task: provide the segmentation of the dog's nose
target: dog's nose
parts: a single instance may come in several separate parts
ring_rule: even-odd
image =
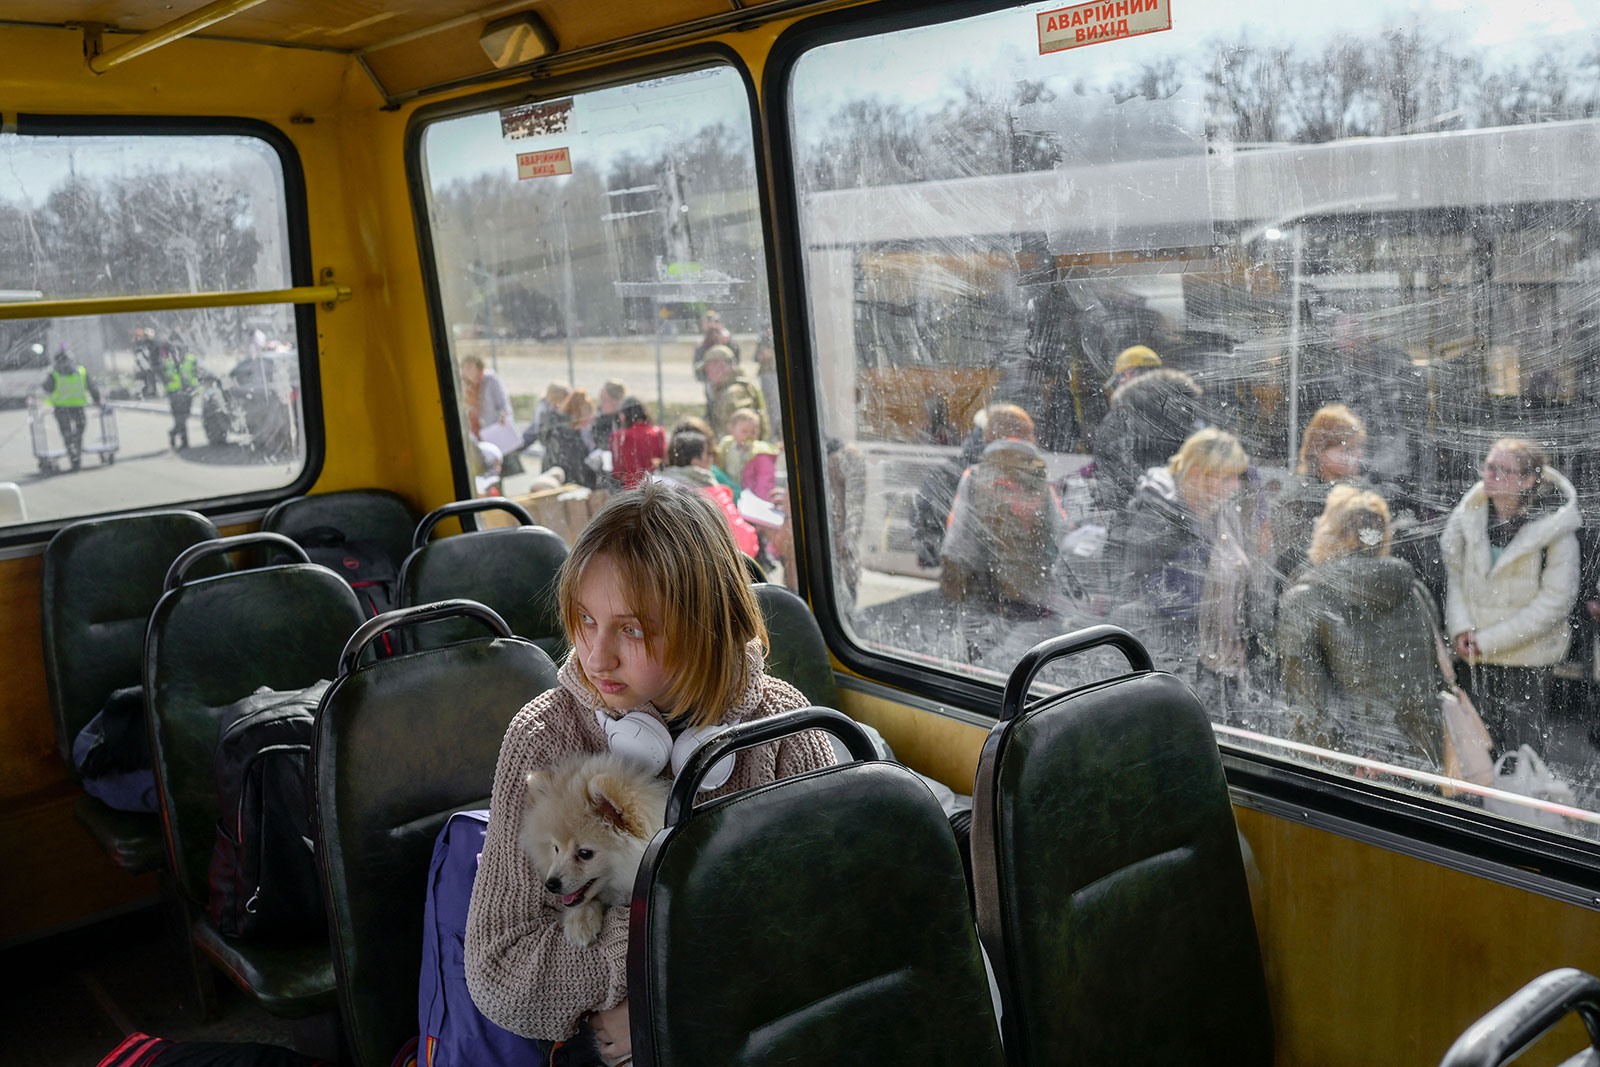
[[[561,884],[559,879],[555,877],[551,877],[544,882],[545,886],[548,891],[553,893],[557,893],[561,892]]]

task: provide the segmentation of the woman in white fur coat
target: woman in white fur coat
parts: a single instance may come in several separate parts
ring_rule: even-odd
[[[1554,666],[1565,658],[1570,640],[1568,617],[1579,587],[1579,548],[1575,533],[1582,521],[1573,485],[1549,465],[1548,457],[1534,441],[1505,437],[1494,443],[1484,464],[1484,479],[1473,486],[1451,514],[1440,542],[1448,574],[1445,620],[1455,654],[1469,665],[1471,686],[1478,708],[1499,751],[1512,751],[1525,742],[1541,752],[1545,749],[1550,684]]]

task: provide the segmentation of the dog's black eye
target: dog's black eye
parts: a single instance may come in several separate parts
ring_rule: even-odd
[[[576,853],[578,859],[581,860],[586,861],[594,857],[594,853],[593,849],[581,848]]]

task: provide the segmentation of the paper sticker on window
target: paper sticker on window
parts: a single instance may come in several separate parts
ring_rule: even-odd
[[[1037,14],[1040,55],[1106,41],[1171,29],[1170,0],[1097,0],[1097,2],[1071,6]]]
[[[517,154],[518,180],[572,174],[572,166],[569,148],[562,148]]]
[[[568,129],[573,105],[573,97],[556,100],[515,106],[500,110],[500,120],[503,139],[516,139],[565,133]]]

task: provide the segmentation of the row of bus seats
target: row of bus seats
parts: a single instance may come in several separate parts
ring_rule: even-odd
[[[74,783],[79,780],[72,756],[73,741],[116,689],[141,685],[145,631],[171,564],[184,549],[220,536],[210,520],[192,511],[170,510],[87,520],[64,527],[47,546],[42,563],[42,647],[58,751]],[[466,596],[494,606],[517,632],[558,658],[565,653],[551,583],[567,551],[563,541],[510,501],[470,501],[441,508],[421,520],[399,495],[382,490],[350,490],[292,499],[275,506],[263,519],[262,529],[303,543],[320,529],[336,529],[351,542],[377,546],[398,575],[394,599],[402,606]],[[75,803],[75,815],[116,865],[136,875],[164,867],[163,835],[156,816],[113,809],[86,793]],[[471,514],[490,506],[510,511],[520,525],[435,541],[428,539],[441,520],[460,515],[464,530]],[[228,554],[215,553],[194,564],[190,578],[211,577],[231,570]],[[418,648],[454,639],[458,624],[444,623],[416,637]],[[278,553],[275,561],[304,558]]]

